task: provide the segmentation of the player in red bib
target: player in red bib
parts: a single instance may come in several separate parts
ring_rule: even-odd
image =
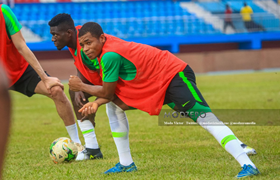
[[[83,83],[76,77],[70,77],[69,85],[72,90],[77,91],[81,90],[90,94],[103,98],[87,104],[79,111],[86,115],[96,112],[97,107],[114,99],[115,93],[124,103],[128,105],[146,112],[152,115],[159,115],[163,104],[174,103],[174,109],[190,114],[194,112],[204,116],[196,116],[190,115],[191,118],[209,132],[222,146],[227,151],[237,160],[243,169],[237,176],[239,178],[259,174],[258,170],[254,164],[245,153],[238,140],[231,130],[218,119],[212,112],[196,85],[195,75],[190,66],[169,52],[160,50],[156,48],[146,45],[122,40],[116,37],[105,34],[99,24],[90,22],[83,25],[79,33],[79,42],[85,53],[91,60],[97,58],[101,66],[101,74],[103,81],[103,85],[99,87],[91,86]],[[128,123],[122,126],[123,131],[119,131],[120,128],[111,128],[114,137],[120,136],[119,138],[127,137],[127,141],[119,142],[115,140],[117,148],[128,147]],[[126,165],[119,163],[114,167],[105,172],[105,174],[124,172],[129,172],[137,170],[133,161],[130,165]],[[115,130],[117,130],[117,136],[114,136]],[[130,156],[128,151],[124,154]],[[212,124],[219,124],[218,126]]]
[[[1,28],[0,35],[0,60],[5,70],[10,83],[9,85],[10,89],[21,93],[29,97],[35,94],[41,94],[50,97],[54,102],[56,106],[57,111],[62,120],[63,120],[67,130],[72,140],[76,143],[80,143],[77,128],[75,123],[74,114],[72,110],[71,105],[65,94],[63,90],[63,86],[58,79],[53,77],[49,77],[43,70],[37,59],[27,46],[21,32],[21,26],[16,17],[10,8],[6,5],[2,4],[0,7],[0,24]]]
[[[74,22],[69,14],[61,13],[63,14],[58,14],[54,17],[53,17],[49,23],[50,28],[50,32],[52,35],[52,40],[57,48],[59,50],[60,50],[67,46],[74,59],[74,64],[77,69],[77,75],[84,83],[92,85],[102,85],[102,80],[99,74],[100,70],[98,60],[96,59],[91,59],[86,56],[81,47],[78,40],[79,31],[82,26],[74,26]],[[84,117],[78,111],[82,106],[88,102],[88,98],[92,96],[87,93],[80,91],[76,92],[69,90],[70,95],[77,119],[79,125],[84,137],[85,141],[85,145],[86,149],[78,154],[76,160],[82,160],[91,159],[102,158],[103,156],[100,150],[96,136],[94,126],[94,116],[89,116],[82,121],[80,120]],[[127,118],[123,110],[119,111],[115,106],[111,106],[107,109],[107,113],[110,119],[118,119],[117,122],[122,121],[127,122]]]
[[[91,60],[85,55],[80,46],[78,41],[78,37],[80,26],[75,27],[73,20],[69,14],[62,13],[55,16],[49,21],[50,31],[52,35],[52,40],[59,51],[66,46],[74,59],[74,64],[77,69],[77,73],[78,77],[82,79],[84,83],[87,83],[93,85],[102,85],[102,80],[99,74],[99,65],[97,60]],[[82,115],[78,111],[84,104],[88,102],[88,98],[92,96],[80,91],[76,92],[69,90],[69,92],[74,110],[76,115],[78,124],[81,130],[84,137],[85,143],[85,149],[78,154],[76,160],[80,160],[95,159],[103,158],[103,155],[100,150],[96,136],[95,131],[95,115],[91,115],[84,119]]]

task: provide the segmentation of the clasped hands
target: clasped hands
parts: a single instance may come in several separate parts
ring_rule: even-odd
[[[80,120],[82,120],[87,117],[87,116],[91,114],[95,114],[97,112],[99,105],[98,103],[94,102],[90,102],[86,104],[77,112],[80,112],[84,117]],[[75,92],[82,91],[82,87],[84,83],[82,81],[79,77],[74,75],[70,75],[69,82],[68,84],[70,89]]]

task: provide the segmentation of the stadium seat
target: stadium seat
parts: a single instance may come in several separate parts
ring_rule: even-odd
[[[125,2],[91,2],[69,3],[70,0],[58,0],[56,1],[62,3],[43,3],[21,4],[16,5],[14,11],[20,21],[45,40],[50,40],[48,21],[58,13],[70,13],[75,22],[75,25],[79,25],[89,21],[94,21],[100,23],[105,33],[115,35],[121,38],[135,37],[146,36],[144,37],[161,36],[169,36],[204,33],[221,33],[213,28],[204,28],[208,26],[202,19],[200,19],[186,10],[180,7],[179,3],[175,3],[170,1],[151,1],[139,2],[135,1]],[[28,2],[38,2],[38,0],[28,0]]]
[[[41,1],[39,0],[15,0],[15,3],[38,3]]]

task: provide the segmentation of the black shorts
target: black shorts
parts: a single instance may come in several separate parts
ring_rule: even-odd
[[[29,97],[30,97],[36,93],[34,92],[36,87],[41,80],[41,79],[34,69],[29,65],[23,74],[17,82],[11,87],[10,86],[10,90],[13,90],[21,93]],[[49,76],[46,72],[45,73]]]
[[[202,105],[209,107],[207,103],[201,94],[196,85],[196,80],[195,75],[193,71],[188,64],[185,69],[174,76],[174,77],[169,85],[168,90],[167,88],[164,104],[172,103],[173,102],[179,110],[184,112],[192,108],[195,104],[197,102]]]

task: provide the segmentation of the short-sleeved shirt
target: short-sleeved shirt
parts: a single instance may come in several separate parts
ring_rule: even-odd
[[[86,56],[86,55],[83,51],[83,49],[81,49],[81,57],[84,65],[90,69],[91,70],[96,70],[100,69],[98,61],[96,58],[92,60]],[[74,55],[77,56],[77,50],[76,48]]]
[[[226,9],[225,14],[225,21],[227,22],[231,22],[231,17],[232,11],[229,7],[229,9]]]
[[[20,31],[22,27],[15,15],[9,7],[10,6],[8,6],[4,4],[2,4],[1,9],[2,12],[5,20],[6,27],[6,31],[9,37],[9,38],[16,33]]]
[[[132,80],[135,78],[136,74],[137,71],[135,66],[133,63],[122,56],[114,52],[107,52],[102,56],[101,63],[103,76],[102,74],[102,80],[105,82],[116,82],[120,78],[127,81]]]
[[[240,12],[242,17],[243,21],[251,21],[251,15],[253,12],[252,8],[250,6],[246,6],[242,8]]]

